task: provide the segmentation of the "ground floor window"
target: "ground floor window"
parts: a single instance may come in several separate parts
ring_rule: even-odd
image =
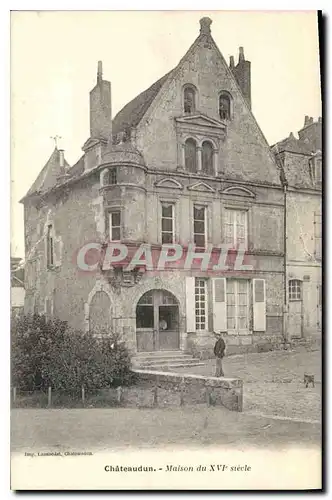
[[[205,279],[195,278],[195,306],[196,326],[196,330],[207,330],[207,284]]]
[[[247,335],[254,332],[265,332],[267,328],[267,294],[268,286],[265,278],[259,276],[252,279],[219,277],[207,278],[198,278],[187,276],[186,281],[186,328],[188,333],[203,331],[227,332],[231,335]]]
[[[302,298],[302,282],[299,280],[289,280],[289,300],[292,301],[297,300],[301,300]]]
[[[232,331],[243,331],[249,329],[249,284],[247,280],[227,280],[227,330]]]

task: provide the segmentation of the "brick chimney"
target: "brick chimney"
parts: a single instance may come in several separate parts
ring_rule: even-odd
[[[85,154],[84,157],[84,169],[87,170],[95,167],[100,164],[103,153],[112,143],[112,124],[111,101],[111,82],[103,80],[102,69],[102,62],[98,60],[97,78],[97,82],[95,86],[90,92],[90,138],[86,141],[82,147]]]
[[[246,60],[245,61],[244,51],[243,47],[239,47],[239,58],[237,66],[234,67],[234,59],[231,55],[230,64],[230,68],[234,75],[241,90],[243,95],[248,103],[251,110],[251,62]]]
[[[102,69],[102,61],[98,61],[97,80],[97,84],[90,92],[90,138],[110,140],[112,133],[112,124],[111,101],[111,84],[109,81],[103,80]]]
[[[63,149],[59,149],[58,151],[59,169],[59,174],[57,177],[57,181],[62,181],[66,180],[69,176],[66,170],[65,162],[64,151]]]
[[[320,116],[317,121],[314,121],[313,117],[305,116],[304,126],[298,132],[299,137],[300,141],[306,142],[309,146],[312,152],[321,151],[322,149],[322,119]]]

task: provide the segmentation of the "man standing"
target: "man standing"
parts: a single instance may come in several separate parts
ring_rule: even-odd
[[[224,376],[224,373],[222,367],[222,358],[223,358],[225,354],[225,350],[226,346],[224,341],[220,333],[214,332],[214,334],[217,339],[217,340],[214,347],[214,354],[216,357],[216,371],[215,376],[218,377]]]

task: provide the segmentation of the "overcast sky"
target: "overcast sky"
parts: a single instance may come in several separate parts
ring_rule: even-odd
[[[89,92],[96,83],[97,61],[102,59],[104,78],[112,82],[112,104],[113,116],[130,100],[175,66],[199,34],[199,18],[209,16],[213,20],[212,35],[227,62],[232,54],[237,64],[238,46],[244,46],[245,56],[252,64],[252,107],[255,116],[270,145],[286,136],[292,131],[296,132],[302,127],[305,114],[317,118],[321,113],[317,16],[315,12],[237,12],[225,11],[201,12],[197,11],[155,12],[16,12],[12,13],[11,72],[12,147],[11,152],[12,204],[12,255],[24,257],[23,208],[18,202],[27,191],[46,162],[54,147],[51,136],[58,135],[62,137],[59,146],[63,147],[68,162],[73,165],[82,153],[81,148],[89,134]]]

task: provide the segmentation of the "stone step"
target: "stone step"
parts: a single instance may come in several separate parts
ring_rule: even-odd
[[[193,356],[188,355],[178,356],[164,355],[166,356],[160,356],[156,357],[150,356],[152,357],[139,358],[135,357],[134,356],[133,361],[137,363],[158,362],[161,362],[169,360],[188,360],[193,359]]]
[[[158,366],[163,366],[171,364],[174,365],[183,364],[192,365],[198,362],[199,362],[199,360],[191,357],[192,358],[176,358],[170,359],[152,360],[141,362],[134,361],[134,364],[137,366],[151,367]]]
[[[179,368],[188,368],[194,366],[202,366],[205,364],[197,360],[197,362],[190,364],[185,363],[173,364],[160,365],[150,366],[136,366],[135,368],[142,370],[161,371],[168,371],[175,370]]]
[[[180,356],[181,357],[185,356],[186,357],[193,357],[189,354],[184,353],[186,352],[180,351],[154,351],[150,352],[140,352],[136,353],[135,358],[135,359],[154,358],[158,358],[167,356],[176,357]]]

